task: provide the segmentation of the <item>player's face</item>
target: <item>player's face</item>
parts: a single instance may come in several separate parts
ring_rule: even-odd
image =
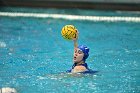
[[[78,48],[75,48],[74,53],[73,61],[76,63],[80,62],[80,60],[81,62],[84,56],[84,53],[82,52],[83,51]]]

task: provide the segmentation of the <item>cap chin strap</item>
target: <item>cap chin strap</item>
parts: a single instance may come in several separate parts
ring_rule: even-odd
[[[78,65],[85,63],[86,62],[82,60],[78,62],[75,63]]]

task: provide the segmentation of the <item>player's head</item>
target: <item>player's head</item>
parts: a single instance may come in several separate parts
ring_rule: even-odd
[[[82,45],[78,46],[75,50],[74,55],[74,62],[86,61],[87,57],[88,59],[89,53],[89,48],[88,47],[84,45]]]

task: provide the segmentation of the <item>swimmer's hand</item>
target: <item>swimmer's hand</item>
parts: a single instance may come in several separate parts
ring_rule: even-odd
[[[77,48],[78,46],[77,39],[78,41],[78,35],[79,33],[77,29],[77,32],[74,38],[71,39],[74,41],[74,47]]]
[[[73,41],[77,41],[78,39],[78,33],[79,35],[78,29],[74,38],[72,38]]]

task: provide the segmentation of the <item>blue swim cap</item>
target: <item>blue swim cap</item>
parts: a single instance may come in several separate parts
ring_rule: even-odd
[[[87,46],[83,45],[79,45],[78,47],[81,51],[82,49],[82,51],[84,54],[83,60],[85,61],[88,57],[89,55],[89,48]]]

